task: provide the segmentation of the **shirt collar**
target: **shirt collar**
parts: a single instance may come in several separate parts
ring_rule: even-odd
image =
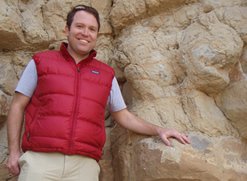
[[[60,51],[63,57],[68,61],[74,61],[74,59],[69,53],[67,49],[68,45],[68,43],[62,42],[61,46],[60,47]],[[91,50],[89,54],[86,58],[81,60],[79,63],[82,63],[80,62],[84,63],[89,62],[94,59],[94,56],[95,58],[97,53],[94,49],[92,50]]]

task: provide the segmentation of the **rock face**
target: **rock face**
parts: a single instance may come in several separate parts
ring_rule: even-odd
[[[37,1],[21,0],[17,2],[2,0],[0,4],[0,109],[0,180],[17,180],[10,176],[4,166],[7,156],[6,117],[14,90],[22,71],[34,52],[47,49],[56,49],[61,41],[66,41],[64,30],[66,14],[72,6],[79,4],[93,5],[100,13],[102,27],[100,31],[97,46],[98,58],[114,67],[118,79],[129,110],[151,123],[165,127],[172,127],[188,134],[193,143],[185,146],[173,141],[173,148],[166,147],[159,138],[142,136],[128,131],[114,124],[110,117],[107,117],[106,126],[108,138],[100,165],[102,169],[101,176],[101,181],[169,181],[173,180],[228,181],[243,181],[247,180],[247,78],[247,2],[243,0],[220,0],[216,1],[208,0],[124,0],[105,0],[99,1],[93,0],[73,1],[41,0]]]

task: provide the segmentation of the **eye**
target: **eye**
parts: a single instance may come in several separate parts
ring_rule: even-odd
[[[90,31],[95,32],[98,30],[94,27],[90,27],[90,29],[89,27]]]
[[[83,28],[83,25],[79,24],[77,24],[76,27],[79,28]]]

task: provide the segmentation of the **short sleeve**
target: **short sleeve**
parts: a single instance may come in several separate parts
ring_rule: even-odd
[[[34,91],[37,85],[37,73],[36,66],[34,60],[31,60],[28,64],[23,72],[15,90],[17,92],[24,94],[25,96],[32,97]]]
[[[112,82],[112,86],[109,98],[109,108],[110,112],[116,112],[126,108],[127,107],[124,100],[119,86],[117,81],[115,77],[114,77]]]

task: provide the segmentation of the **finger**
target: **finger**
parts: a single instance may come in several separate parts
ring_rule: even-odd
[[[179,139],[181,143],[186,144],[190,144],[190,142],[187,136],[183,134],[180,134],[180,135]]]
[[[183,135],[183,138],[187,144],[190,144],[191,142],[187,135]]]
[[[165,137],[162,137],[162,139],[165,145],[168,146],[172,146],[170,141]]]
[[[178,141],[183,144],[186,144],[186,141],[184,140],[182,135],[179,135],[177,138]]]
[[[7,166],[9,171],[12,175],[18,175],[20,170],[19,167],[20,166]]]
[[[173,135],[173,139],[174,138],[178,141],[183,144],[186,144],[186,140],[184,140],[184,135],[182,134],[177,132],[177,133]]]
[[[19,167],[15,168],[14,168],[12,172],[13,175],[18,175],[19,173]]]

